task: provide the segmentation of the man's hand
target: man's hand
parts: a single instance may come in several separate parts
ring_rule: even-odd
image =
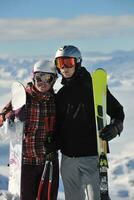
[[[58,159],[58,152],[52,152],[50,153],[49,153],[45,155],[45,159],[49,161],[53,161],[57,159]]]
[[[104,128],[100,133],[100,138],[103,140],[109,141],[116,137],[118,134],[118,130],[116,126],[112,124],[111,124],[109,125],[108,125],[105,127]]]
[[[122,133],[123,127],[123,122],[119,120],[115,120],[113,119],[111,123],[111,124],[108,125],[104,127],[100,133],[100,138],[103,140],[109,141],[116,137],[118,135],[120,136],[121,131]]]

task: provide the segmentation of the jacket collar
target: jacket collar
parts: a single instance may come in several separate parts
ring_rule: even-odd
[[[81,67],[77,70],[76,71],[72,77],[67,79],[63,77],[62,78],[61,84],[67,86],[76,82],[78,81],[76,80],[80,81],[81,80],[82,81],[83,80],[89,76],[89,74],[85,67]]]

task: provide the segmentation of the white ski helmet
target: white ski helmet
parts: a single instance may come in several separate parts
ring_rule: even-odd
[[[62,47],[61,47],[57,50],[55,55],[55,59],[59,57],[71,57],[76,58],[76,63],[81,63],[82,62],[82,58],[81,53],[77,47],[71,45],[67,45]]]
[[[44,60],[40,60],[36,62],[33,67],[33,73],[40,72],[52,73],[56,75],[54,76],[57,76],[56,68],[53,62],[52,61]]]

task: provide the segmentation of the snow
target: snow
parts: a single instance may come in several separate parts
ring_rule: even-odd
[[[133,191],[134,185],[134,156],[132,152],[134,152],[134,147],[130,146],[130,149],[123,150],[127,153],[122,153],[118,156],[116,155],[112,155],[114,156],[109,155],[109,183],[110,193],[111,199],[118,200],[133,200],[134,198],[134,189]],[[8,165],[7,167],[8,161],[8,147],[10,147],[6,144],[2,144],[1,146],[0,144],[0,156],[2,156],[0,164],[0,200],[13,200],[15,197],[11,195],[11,194],[7,192],[8,186]],[[59,191],[58,200],[64,200],[64,196],[63,187],[61,180],[60,179],[60,184]]]
[[[110,187],[112,199],[117,199],[115,198],[122,199],[133,200],[134,198],[133,188],[134,186],[134,155],[132,155],[128,153],[128,155],[127,156],[123,154],[118,157],[112,157],[110,160],[109,178],[110,183]]]

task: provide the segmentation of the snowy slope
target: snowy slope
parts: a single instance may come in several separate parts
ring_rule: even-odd
[[[113,156],[110,160],[109,178],[110,184],[110,191],[112,199],[118,199],[118,200],[122,199],[133,200],[134,198],[134,154],[131,154],[131,150],[132,150],[130,147],[130,152],[125,155],[123,152],[120,156],[113,157],[115,156]],[[133,150],[132,152],[134,151],[134,147]]]
[[[134,153],[133,155],[134,150],[134,146],[129,146],[129,148],[127,149],[118,156],[109,156],[109,183],[110,193],[111,199],[118,200],[133,200],[134,198]],[[3,190],[4,192],[4,194],[0,195],[0,200],[8,199],[10,200],[12,199],[9,193],[7,193],[8,181],[8,165],[7,167],[8,159],[8,145],[3,144],[3,145],[0,146],[0,153],[2,157],[2,159],[1,157],[2,162],[0,162],[0,194]],[[63,187],[61,182],[60,181],[59,196],[58,200],[62,199],[63,200],[64,198]]]

